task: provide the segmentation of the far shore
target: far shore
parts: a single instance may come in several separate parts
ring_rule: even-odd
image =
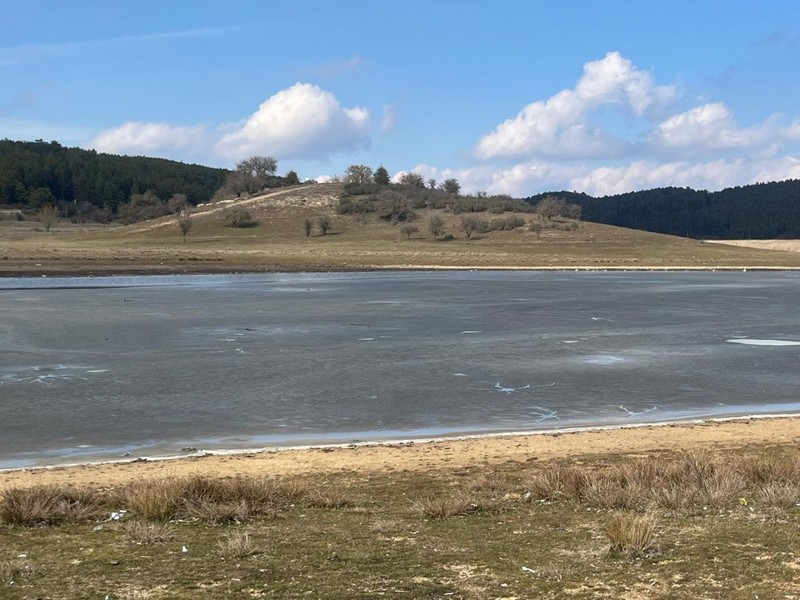
[[[41,262],[34,265],[27,264],[17,265],[0,264],[0,278],[75,277],[111,277],[134,276],[183,275],[270,274],[275,273],[330,273],[430,271],[563,271],[596,272],[612,271],[617,272],[715,272],[758,271],[767,272],[800,271],[800,266],[784,265],[742,265],[738,266],[678,265],[555,265],[533,266],[505,265],[450,265],[416,264],[346,266],[338,265],[299,266],[267,265],[262,266],[226,264],[212,265],[207,264],[155,265],[115,265],[107,263],[96,265],[85,264],[70,266]]]
[[[50,484],[86,485],[96,487],[112,487],[139,479],[203,475],[211,477],[317,475],[347,472],[433,472],[479,466],[491,469],[493,465],[536,460],[573,459],[618,455],[646,456],[667,451],[708,451],[745,448],[751,451],[774,446],[800,443],[800,415],[771,415],[619,427],[577,429],[536,433],[508,434],[431,440],[403,441],[278,450],[274,449],[211,453],[161,460],[154,459],[8,470],[0,472],[0,489]]]

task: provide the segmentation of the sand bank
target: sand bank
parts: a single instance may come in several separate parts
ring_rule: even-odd
[[[595,455],[624,454],[629,455],[669,450],[680,451],[745,447],[752,450],[760,447],[800,443],[800,415],[762,418],[748,418],[630,427],[452,439],[424,442],[403,442],[355,446],[298,449],[184,457],[171,460],[154,460],[15,470],[0,472],[0,488],[58,483],[98,486],[114,486],[136,479],[202,474],[212,476],[254,476],[309,475],[348,471],[368,472],[429,471],[483,465],[488,468],[494,464]]]

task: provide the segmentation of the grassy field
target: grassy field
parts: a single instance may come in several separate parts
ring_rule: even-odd
[[[42,274],[65,272],[147,272],[315,270],[434,267],[492,268],[648,268],[671,267],[730,268],[800,268],[800,254],[706,243],[694,240],[594,224],[556,220],[544,223],[546,228],[538,233],[523,227],[508,231],[494,231],[467,239],[459,227],[461,216],[439,212],[446,219],[447,231],[455,237],[451,241],[432,240],[425,227],[432,210],[420,210],[416,225],[419,230],[408,239],[398,227],[369,214],[363,219],[335,214],[335,205],[342,188],[337,183],[281,189],[252,199],[200,207],[194,213],[192,227],[184,244],[175,216],[122,227],[77,226],[63,222],[47,233],[35,222],[0,222],[0,273],[8,275],[17,273]],[[228,227],[225,218],[236,206],[247,209],[260,224],[249,228]],[[315,231],[307,238],[302,224],[305,219],[315,220],[322,215],[330,215],[333,226],[327,236]],[[538,222],[536,214],[521,215],[529,224]],[[490,219],[499,215],[481,215]]]
[[[700,598],[777,600],[800,597],[800,450],[794,445],[761,448],[757,454],[737,449],[707,454],[665,452],[634,456],[589,456],[572,460],[518,462],[421,472],[341,472],[315,477],[213,479],[201,476],[178,479],[140,480],[113,488],[50,486],[4,489],[0,509],[0,597],[12,600],[26,598],[370,598]]]

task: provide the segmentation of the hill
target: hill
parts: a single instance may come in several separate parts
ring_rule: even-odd
[[[595,222],[648,231],[702,239],[737,239],[744,238],[767,239],[800,239],[800,179],[730,188],[717,192],[698,191],[687,188],[668,187],[597,198],[588,195],[571,192],[559,192],[535,195],[525,200],[534,205],[545,197],[552,195],[580,205],[584,219]]]
[[[192,225],[184,244],[175,215],[124,226],[78,225],[62,221],[49,234],[35,221],[0,221],[0,275],[15,274],[268,271],[283,270],[355,270],[389,268],[775,268],[800,268],[800,253],[779,252],[727,246],[599,224],[556,218],[544,223],[535,212],[485,216],[489,219],[513,219],[521,224],[510,229],[495,229],[465,237],[461,216],[444,209],[420,208],[410,225],[417,228],[406,235],[402,221],[396,225],[376,214],[337,214],[337,208],[344,191],[342,184],[312,184],[279,188],[251,198],[203,204],[192,212]],[[426,224],[433,215],[443,218],[445,234],[433,239]],[[248,212],[247,227],[231,227],[231,215]],[[324,236],[318,226],[320,217],[327,218],[332,226]],[[311,225],[308,237],[305,231],[306,220]]]
[[[63,147],[57,142],[21,142],[0,139],[0,204],[13,207],[27,205],[36,194],[60,205],[63,214],[70,214],[65,208],[86,202],[98,207],[106,206],[113,212],[119,204],[128,201],[131,195],[151,190],[164,200],[175,194],[185,194],[191,204],[207,202],[225,180],[230,171],[156,158],[118,156],[80,149]]]

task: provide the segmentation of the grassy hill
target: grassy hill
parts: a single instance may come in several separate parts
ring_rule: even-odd
[[[0,222],[0,273],[123,272],[162,272],[259,270],[325,270],[387,268],[649,268],[672,267],[729,268],[800,268],[800,254],[704,243],[700,241],[586,222],[576,224],[563,218],[544,223],[533,213],[513,213],[526,221],[524,226],[508,231],[492,231],[467,238],[460,226],[462,217],[442,210],[420,209],[414,224],[420,230],[407,239],[398,226],[372,215],[336,215],[336,206],[342,193],[341,183],[280,188],[252,198],[201,205],[194,209],[191,228],[184,244],[175,215],[126,226],[80,226],[60,222],[49,234],[32,221],[19,222],[8,220]],[[427,230],[427,221],[433,213],[443,216],[452,241],[434,240]],[[303,224],[307,218],[313,222],[327,214],[333,224],[327,235],[321,235],[315,226],[307,238]],[[230,227],[228,220],[236,209],[248,211],[257,225],[243,228]],[[529,230],[529,224],[542,223],[545,228],[539,232]],[[503,215],[485,215],[489,220]]]

